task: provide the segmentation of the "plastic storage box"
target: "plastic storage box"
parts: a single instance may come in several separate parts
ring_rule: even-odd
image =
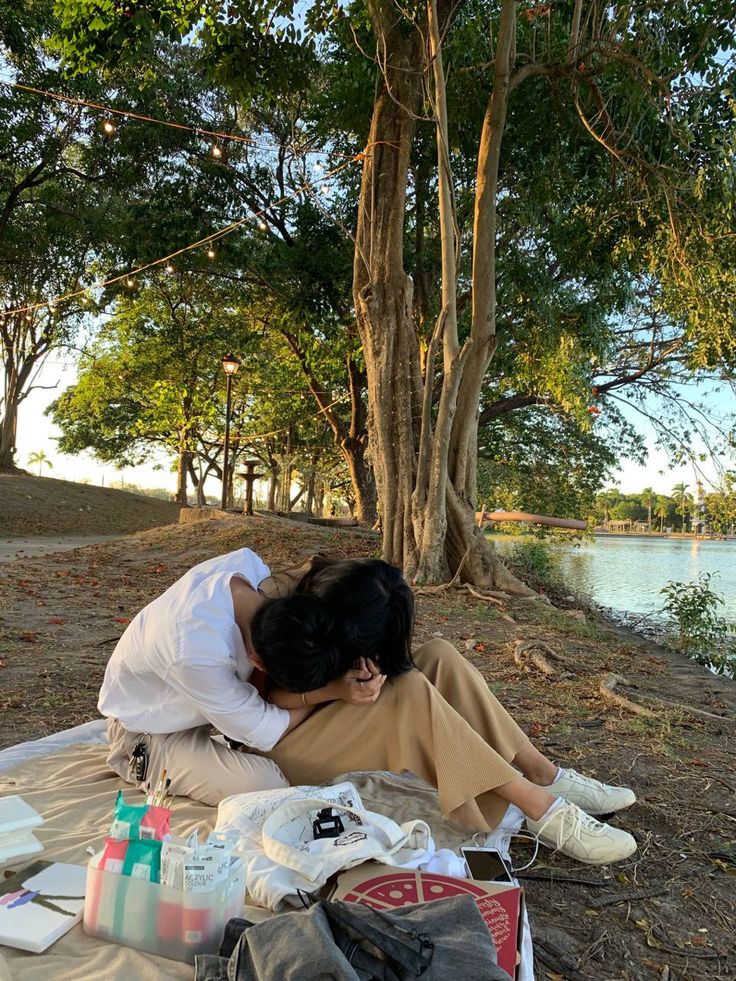
[[[184,892],[139,878],[99,870],[98,865],[101,856],[99,852],[88,864],[83,925],[85,932],[94,936],[179,961],[193,963],[197,953],[215,953],[219,950],[227,920],[240,915],[245,897],[245,866],[240,858],[232,862],[228,877],[211,891],[203,893]]]

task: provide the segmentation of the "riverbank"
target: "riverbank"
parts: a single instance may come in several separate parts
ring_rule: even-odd
[[[685,532],[616,532],[593,529],[593,539],[601,538],[654,540],[658,539],[681,540],[704,542],[713,541],[713,542],[728,541],[736,542],[736,536],[720,536],[702,535]]]
[[[605,780],[633,785],[640,800],[614,821],[635,834],[640,850],[628,861],[612,868],[583,867],[543,849],[524,879],[538,957],[537,977],[594,981],[708,978],[731,971],[736,918],[733,884],[736,867],[736,787],[731,776],[736,686],[594,613],[524,601],[484,602],[456,589],[417,595],[416,644],[438,634],[447,637],[478,667],[491,688],[540,747],[563,766],[572,766]],[[194,564],[214,554],[248,545],[274,567],[297,561],[306,552],[320,550],[345,556],[374,554],[376,538],[264,517],[210,522],[206,530],[196,526],[170,526],[55,555],[22,557],[0,569],[0,747],[43,735],[96,717],[96,700],[106,661],[125,626],[138,610]],[[614,674],[623,679],[613,691],[651,714],[638,715],[603,696],[600,684]],[[546,655],[553,674],[546,674],[531,659],[523,667],[524,652]],[[519,865],[533,858],[531,847],[522,842],[512,847]]]

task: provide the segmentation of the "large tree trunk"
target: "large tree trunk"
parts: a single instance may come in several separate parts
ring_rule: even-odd
[[[457,337],[454,226],[443,73],[439,41],[441,28],[430,0],[428,26],[434,39],[432,59],[438,138],[443,269],[442,310],[427,352],[425,376],[421,377],[420,349],[412,322],[412,283],[403,268],[405,197],[415,115],[419,104],[422,57],[418,31],[407,32],[391,0],[369,0],[369,9],[378,43],[378,59],[383,75],[377,92],[362,180],[354,264],[354,298],[367,371],[370,443],[381,513],[384,558],[402,567],[409,578],[440,582],[463,565],[462,578],[481,584],[491,584],[522,593],[532,592],[508,573],[475,523],[477,420],[482,380],[495,347],[495,203],[499,153],[508,96],[516,13],[515,0],[504,0],[496,54],[496,78],[481,138],[475,232],[473,329],[461,350]],[[434,360],[441,343],[443,354],[442,384],[436,412]]]
[[[412,283],[403,266],[404,224],[408,167],[415,126],[413,117],[419,105],[421,88],[421,41],[417,31],[405,32],[392,0],[368,0],[378,46],[378,59],[384,71],[376,96],[361,187],[355,249],[353,287],[358,329],[361,337],[366,366],[369,413],[368,429],[381,516],[384,559],[402,567],[410,577],[415,573],[418,557],[411,505],[416,463],[416,421],[419,416],[419,349],[412,321]]]
[[[16,401],[6,402],[2,418],[0,422],[0,471],[17,471],[15,464],[18,406]]]
[[[26,342],[26,336],[15,323],[3,322],[0,325],[0,348],[3,358],[3,390],[0,405],[2,416],[0,420],[0,471],[18,471],[15,463],[19,406],[26,396],[32,383],[32,376],[48,350],[49,345],[47,332],[43,332],[39,341],[34,333],[28,342],[31,349],[25,356],[19,354],[18,347]]]
[[[370,526],[374,524],[377,516],[377,502],[376,485],[373,472],[365,458],[366,440],[354,441],[348,437],[341,446],[342,454],[348,469],[352,488],[352,496],[355,502],[355,516],[359,522]]]
[[[191,452],[188,448],[188,443],[186,430],[182,430],[179,435],[179,444],[177,464],[177,477],[176,502],[184,507],[188,506],[187,489],[187,481],[188,473],[192,456]]]
[[[271,460],[270,465],[267,505],[267,510],[271,511],[275,511],[276,507],[278,488],[278,477],[279,469],[277,460]]]

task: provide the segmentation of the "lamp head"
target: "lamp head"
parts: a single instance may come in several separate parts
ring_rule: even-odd
[[[237,373],[241,362],[237,357],[230,353],[222,358],[222,366],[226,375],[232,376]]]

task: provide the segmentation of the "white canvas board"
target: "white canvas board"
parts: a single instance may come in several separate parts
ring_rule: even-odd
[[[31,831],[21,831],[13,834],[0,836],[0,867],[22,856],[29,856],[43,850],[43,845]]]
[[[10,879],[0,881],[0,944],[36,953],[41,953],[82,919],[86,878],[86,867],[39,860]]]
[[[22,797],[15,795],[0,797],[0,836],[35,827],[43,823],[43,819]]]

